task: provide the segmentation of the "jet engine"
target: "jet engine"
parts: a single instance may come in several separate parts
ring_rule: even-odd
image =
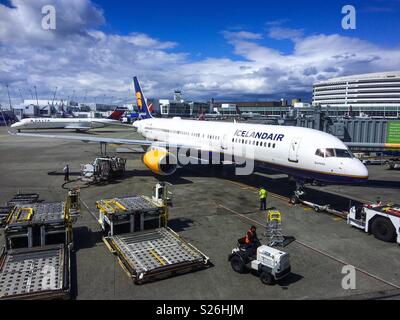
[[[176,171],[177,167],[177,161],[176,156],[169,152],[165,149],[161,148],[157,148],[151,147],[144,155],[142,160],[146,167],[150,169],[154,173],[158,175],[172,175]]]

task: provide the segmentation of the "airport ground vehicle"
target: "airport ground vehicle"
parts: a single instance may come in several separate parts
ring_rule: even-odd
[[[386,162],[386,168],[389,170],[400,169],[400,160],[393,160]]]
[[[389,204],[385,205],[377,204],[366,204],[361,207],[352,207],[347,217],[347,223],[366,232],[371,233],[378,239],[383,241],[390,242],[396,241],[400,244],[400,204]]]
[[[118,157],[113,157],[105,156],[96,158],[92,164],[87,164],[81,165],[81,177],[82,181],[90,183],[96,183],[110,180],[110,179],[124,175],[125,169],[126,159]]]
[[[249,269],[257,272],[262,282],[267,285],[272,285],[274,282],[282,279],[289,275],[291,270],[289,254],[268,246],[262,245],[257,241],[251,246],[244,244],[243,238],[238,240],[238,246],[232,250],[232,252],[228,257],[228,261],[230,261],[232,268],[235,272],[242,273]]]

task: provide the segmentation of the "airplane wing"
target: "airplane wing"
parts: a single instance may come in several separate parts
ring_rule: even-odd
[[[77,130],[86,131],[91,129],[91,128],[90,124],[86,123],[81,123],[83,124],[71,124],[66,126],[65,129]]]
[[[20,133],[8,131],[9,135],[24,136],[42,138],[54,139],[67,140],[87,142],[109,143],[119,145],[128,145],[149,146],[153,146],[177,148],[186,148],[201,149],[201,146],[190,145],[178,144],[173,144],[156,141],[145,140],[123,139],[118,138],[96,137],[92,136],[72,135],[60,135],[44,134],[24,133]]]
[[[131,129],[135,128],[131,125],[133,124],[126,124],[122,123],[117,120],[114,121],[116,122],[106,123],[100,121],[96,121],[94,120],[91,122],[95,123],[104,124],[102,125],[109,126],[126,127]]]

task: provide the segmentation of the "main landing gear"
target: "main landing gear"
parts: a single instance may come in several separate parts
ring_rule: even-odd
[[[100,146],[101,156],[107,156],[107,142],[100,142]]]

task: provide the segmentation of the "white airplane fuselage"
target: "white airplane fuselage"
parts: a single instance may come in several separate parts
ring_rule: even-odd
[[[161,119],[152,118],[138,121],[133,124],[137,129],[139,133],[148,139],[177,145],[181,144],[197,146],[200,150],[231,155],[235,157],[244,157],[258,162],[262,162],[264,166],[289,175],[298,179],[323,181],[330,183],[350,183],[366,181],[368,177],[368,170],[358,159],[354,157],[343,142],[330,134],[307,128],[257,124],[235,123],[173,119]]]
[[[53,129],[72,129],[85,131],[86,130],[105,127],[111,125],[115,125],[122,124],[118,120],[99,118],[27,118],[20,121],[11,125],[11,128],[19,130],[30,130]]]

